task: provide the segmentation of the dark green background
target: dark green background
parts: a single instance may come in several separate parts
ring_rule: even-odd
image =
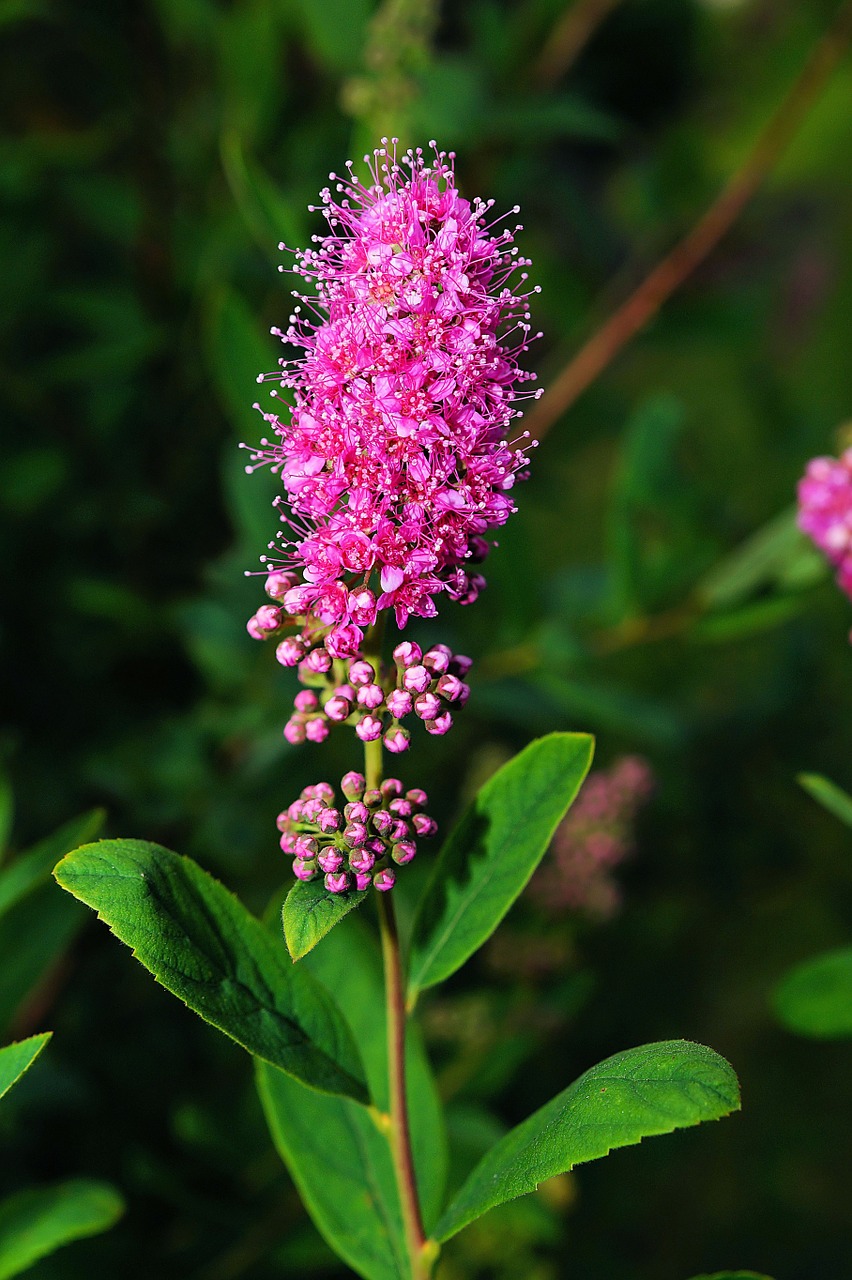
[[[565,74],[543,84],[539,56],[565,7],[557,0],[447,2],[430,45],[373,24],[371,0],[7,1],[0,6],[0,90],[7,124],[0,169],[3,386],[2,749],[17,803],[12,847],[22,847],[85,806],[104,805],[109,833],[156,840],[197,857],[260,911],[283,875],[273,817],[306,784],[356,764],[349,736],[294,750],[281,737],[293,681],[243,630],[262,588],[245,577],[274,528],[269,477],[245,478],[237,441],[258,437],[254,377],[279,355],[268,329],[289,313],[276,242],[303,243],[319,226],[306,210],[329,172],[387,132],[455,148],[463,190],[522,206],[544,337],[534,354],[546,385],[579,343],[703,209],[744,154],[837,7],[826,0],[624,0]],[[850,836],[795,785],[803,768],[852,786],[852,609],[792,538],[772,573],[732,604],[694,623],[679,611],[705,573],[790,503],[807,458],[833,449],[852,405],[852,62],[847,58],[772,177],[719,250],[543,442],[478,604],[414,631],[474,655],[473,696],[461,724],[444,740],[420,739],[401,767],[407,780],[426,785],[445,824],[480,777],[542,730],[593,729],[602,764],[627,750],[647,756],[659,782],[624,879],[624,911],[609,925],[557,924],[571,961],[545,980],[499,978],[477,960],[425,1011],[447,1088],[484,1045],[488,1071],[474,1066],[455,1096],[455,1133],[473,1146],[493,1115],[516,1121],[603,1055],[653,1038],[695,1037],[727,1055],[742,1076],[743,1116],[626,1151],[578,1172],[564,1195],[531,1197],[462,1236],[447,1257],[445,1278],[669,1280],[746,1265],[786,1280],[840,1280],[850,1274],[850,1046],[799,1041],[775,1025],[767,1000],[787,966],[852,934]],[[23,999],[3,999],[3,1037],[54,1027],[54,1043],[0,1115],[3,1191],[67,1173],[110,1177],[128,1197],[129,1214],[112,1233],[41,1263],[34,1277],[226,1280],[342,1274],[307,1222],[264,1130],[245,1058],[170,999],[86,913],[70,925],[46,888],[26,924],[35,975],[69,928],[78,938]],[[0,976],[21,961],[20,941],[0,933]],[[525,905],[505,927],[534,935],[543,925]],[[505,1028],[507,1049],[487,1049]]]

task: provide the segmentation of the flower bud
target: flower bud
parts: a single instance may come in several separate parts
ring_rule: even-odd
[[[317,841],[312,837],[305,834],[296,836],[294,852],[297,857],[304,859],[309,859],[316,856],[318,848]]]
[[[368,662],[362,659],[359,659],[351,664],[349,671],[349,679],[351,684],[356,687],[368,685],[374,682],[376,673],[373,666]]]
[[[453,719],[451,713],[446,711],[432,719],[425,722],[425,727],[428,733],[438,736],[441,736],[449,731],[453,723]]]
[[[344,841],[352,848],[357,848],[361,846],[365,843],[368,834],[366,825],[362,822],[351,822],[344,828],[343,835]]]
[[[349,865],[352,870],[359,873],[363,873],[371,871],[375,864],[375,855],[370,851],[363,849],[359,849],[350,856],[349,861]]]
[[[279,571],[272,571],[265,579],[265,591],[268,596],[279,603],[283,601],[286,594],[297,582],[295,574]]]
[[[434,819],[423,813],[418,813],[413,816],[412,823],[416,834],[421,837],[428,838],[436,834],[438,828],[437,823]]]
[[[343,793],[348,799],[352,800],[360,798],[363,794],[365,786],[365,780],[363,775],[354,771],[350,771],[345,774],[341,782],[341,789]]]
[[[285,667],[294,667],[301,661],[304,655],[304,643],[298,636],[290,636],[285,638],[276,646],[276,660]]]
[[[382,892],[392,889],[395,882],[395,873],[389,868],[378,871],[373,877],[373,884],[376,889]]]
[[[347,891],[350,885],[350,876],[345,872],[340,872],[336,874],[326,874],[324,880],[325,887],[328,892],[336,894],[343,893]]]
[[[432,672],[439,675],[446,672],[453,657],[452,651],[445,645],[439,644],[429,649],[423,658],[423,665]]]
[[[381,791],[377,789],[369,789],[363,795],[363,801],[367,808],[371,810],[381,807],[383,797]]]
[[[359,891],[364,891],[369,888],[372,882],[372,878],[370,874],[366,872],[357,872],[355,878],[356,889]]]
[[[294,701],[295,708],[298,712],[307,713],[318,710],[319,701],[316,694],[311,690],[302,690],[296,694]]]
[[[328,723],[323,717],[315,717],[307,722],[305,726],[305,736],[306,740],[314,743],[319,743],[323,741],[327,738],[329,731]]]
[[[413,814],[413,806],[410,800],[406,798],[397,797],[392,799],[388,807],[391,812],[399,818],[407,819]]]
[[[388,800],[402,795],[404,791],[403,785],[399,779],[390,777],[383,780],[380,786],[381,793],[384,798]]]
[[[353,708],[351,703],[345,698],[335,694],[329,700],[325,702],[323,709],[326,715],[332,720],[339,723],[345,721],[352,712]]]
[[[325,674],[331,669],[332,663],[332,658],[329,652],[325,648],[319,647],[310,651],[304,659],[304,666],[310,671],[316,674]]]
[[[423,809],[428,803],[428,797],[426,792],[421,789],[414,788],[406,792],[406,797],[415,809]]]
[[[393,652],[393,656],[397,664],[405,668],[420,663],[422,656],[422,652],[417,642],[403,641],[394,648]]]
[[[434,694],[430,692],[426,692],[419,695],[414,702],[414,709],[417,716],[426,721],[434,721],[441,712],[441,703],[439,698]]]
[[[304,743],[306,739],[306,727],[303,717],[299,716],[292,716],[286,723],[283,730],[283,734],[286,740],[293,745],[298,745]]]
[[[359,822],[366,823],[369,819],[370,815],[366,805],[360,801],[354,801],[346,804],[343,813],[347,822]]]
[[[410,735],[407,729],[400,726],[395,726],[387,731],[384,738],[384,742],[387,749],[392,753],[400,753],[407,750],[410,744]]]
[[[372,814],[371,820],[374,830],[380,835],[386,835],[390,830],[393,824],[394,820],[391,814],[387,810],[381,809]]]
[[[449,669],[451,673],[458,675],[460,678],[464,678],[474,663],[471,658],[464,655],[457,654],[454,655]]]
[[[293,863],[293,872],[296,877],[303,881],[308,881],[313,879],[316,874],[316,864],[313,860],[305,861],[296,858]]]
[[[255,639],[264,640],[280,628],[282,621],[282,615],[280,609],[270,605],[262,605],[247,622],[246,628],[250,636]]]
[[[413,706],[413,701],[412,694],[406,690],[400,689],[395,689],[388,696],[386,701],[387,709],[394,718],[399,719],[411,713]]]
[[[295,617],[307,613],[316,595],[316,590],[312,585],[302,584],[291,588],[284,594],[282,602],[287,613]]]
[[[415,857],[417,850],[415,843],[411,841],[403,841],[396,843],[391,850],[391,858],[399,865],[403,865],[409,862]]]
[[[336,659],[342,659],[353,658],[357,655],[363,640],[363,632],[360,627],[353,624],[334,627],[325,638],[325,646],[329,654]]]
[[[334,788],[326,781],[315,783],[310,790],[310,794],[328,804],[332,804],[335,798]]]
[[[324,834],[330,834],[339,830],[341,823],[341,816],[338,810],[333,808],[328,808],[323,810],[318,814],[317,821],[317,825]]]
[[[446,701],[453,702],[458,700],[466,687],[460,678],[452,674],[445,674],[438,680],[436,688],[436,693]]]
[[[396,842],[407,839],[411,834],[411,830],[407,822],[402,819],[396,819],[391,828],[389,835],[390,842]]]
[[[297,851],[296,841],[297,837],[292,831],[284,831],[280,837],[279,844],[282,851],[286,854],[295,855]]]
[[[425,666],[419,665],[408,666],[404,673],[402,682],[404,689],[412,693],[424,693],[431,686],[432,676]]]
[[[362,687],[358,690],[357,697],[358,705],[370,710],[374,710],[381,706],[384,701],[384,693],[380,686],[374,683]]]
[[[371,715],[366,715],[356,724],[355,729],[357,735],[363,741],[373,741],[379,738],[382,732],[382,724],[381,720]]]
[[[322,871],[326,873],[333,873],[339,870],[343,863],[343,856],[332,847],[323,851],[316,860]]]

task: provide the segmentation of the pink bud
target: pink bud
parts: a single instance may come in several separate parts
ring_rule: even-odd
[[[350,883],[350,876],[345,872],[341,872],[336,874],[326,874],[324,881],[325,887],[328,892],[336,894],[343,893],[348,890]]]
[[[304,645],[300,637],[290,636],[283,639],[276,648],[276,659],[282,666],[291,667],[296,666],[304,656]]]
[[[386,810],[381,809],[372,815],[372,826],[379,835],[384,835],[389,832],[393,824],[394,820],[391,814]]]
[[[341,782],[341,788],[344,795],[349,799],[356,799],[363,795],[365,784],[365,779],[363,775],[354,771],[350,771],[345,774]]]
[[[372,870],[375,863],[375,855],[367,850],[361,849],[351,855],[349,861],[350,868],[357,872],[363,873]]]
[[[393,871],[388,868],[380,871],[373,876],[373,884],[376,889],[382,892],[388,891],[394,886],[395,880],[395,875]]]
[[[384,701],[384,693],[380,686],[376,684],[367,684],[358,690],[357,699],[358,705],[373,710],[381,706]]]
[[[343,832],[343,839],[352,848],[357,848],[365,843],[368,834],[366,825],[362,822],[351,822],[345,828]]]
[[[322,781],[312,785],[311,794],[322,801],[327,804],[333,803],[335,796],[334,788],[328,782]]]
[[[311,861],[306,862],[296,858],[293,863],[293,872],[296,877],[303,881],[308,881],[314,878],[316,874],[316,866],[315,862]]]
[[[294,853],[302,859],[308,859],[312,858],[316,855],[318,847],[317,842],[313,837],[305,834],[296,836]]]
[[[346,699],[340,696],[334,695],[325,703],[323,709],[326,715],[332,720],[336,722],[342,722],[346,720],[352,712],[352,704]]]
[[[377,789],[371,789],[364,792],[363,797],[363,801],[367,808],[372,810],[381,806],[383,797],[381,791]]]
[[[407,641],[403,641],[394,648],[393,653],[393,657],[398,664],[406,668],[420,663],[422,656],[422,651],[416,642]]]
[[[462,678],[465,676],[473,665],[473,660],[465,655],[455,654],[450,665],[450,671]]]
[[[343,863],[343,858],[341,854],[334,849],[329,848],[323,851],[317,859],[318,864],[322,871],[326,873],[333,873],[339,870]]]
[[[432,677],[429,671],[422,665],[413,665],[406,669],[403,676],[403,686],[405,690],[414,693],[424,693],[431,685]]]
[[[372,592],[366,588],[349,593],[348,600],[348,609],[353,622],[362,627],[370,627],[375,623],[377,611],[376,599]]]
[[[369,685],[375,681],[375,668],[368,662],[362,659],[352,663],[349,669],[349,680],[352,685],[358,687]]]
[[[423,665],[436,674],[444,674],[448,669],[453,656],[452,652],[446,645],[436,645],[429,649],[423,658]]]
[[[402,795],[404,791],[401,781],[396,778],[390,777],[383,780],[380,786],[381,795],[388,800]]]
[[[315,711],[319,705],[319,701],[316,694],[310,690],[302,690],[295,696],[294,703],[295,709],[299,712],[307,713]]]
[[[434,721],[441,711],[441,703],[439,698],[433,693],[427,692],[419,695],[414,702],[414,709],[418,717],[426,721]]]
[[[423,813],[413,815],[412,824],[417,835],[423,837],[427,838],[436,834],[438,828],[437,823],[434,819]]]
[[[283,735],[288,742],[293,745],[298,745],[304,743],[306,738],[306,727],[302,717],[293,716],[286,723],[283,730]]]
[[[328,834],[339,830],[341,823],[341,816],[338,810],[331,808],[326,808],[317,816],[317,825],[322,832]]]
[[[266,639],[272,634],[279,629],[282,621],[281,611],[273,605],[262,605],[249,620],[247,624],[247,632],[255,639]]]
[[[447,711],[439,715],[434,719],[425,721],[425,727],[429,733],[437,736],[441,736],[447,733],[452,726],[453,722],[452,715]]]
[[[428,803],[428,797],[426,792],[421,789],[411,789],[406,793],[406,797],[416,809],[423,809]]]
[[[402,841],[395,844],[390,852],[393,859],[397,864],[402,865],[409,862],[415,857],[417,850],[416,845],[411,841]]]
[[[295,834],[289,831],[285,831],[280,837],[279,844],[282,851],[286,854],[295,855],[296,851],[296,838]]]
[[[397,797],[392,799],[388,807],[391,813],[395,814],[398,818],[409,818],[413,811],[413,806],[410,800],[406,798]]]
[[[307,722],[305,726],[305,737],[307,741],[317,744],[323,741],[327,738],[329,731],[329,727],[327,721],[321,717],[315,717]]]
[[[372,882],[372,876],[368,873],[357,872],[355,878],[356,887],[358,891],[364,891],[369,888]]]
[[[392,716],[397,719],[401,718],[411,713],[413,706],[412,694],[406,690],[396,689],[388,695],[386,704],[389,711]]]
[[[389,834],[389,839],[393,842],[404,840],[412,834],[408,823],[401,819],[398,819],[394,821]]]
[[[410,745],[410,735],[407,730],[399,726],[390,728],[385,735],[384,741],[386,748],[392,753],[397,754],[407,750]]]
[[[357,735],[363,741],[373,741],[379,738],[382,732],[382,724],[381,720],[371,715],[366,715],[356,724],[355,729]]]
[[[325,674],[331,669],[332,663],[332,658],[329,652],[323,648],[315,648],[308,653],[304,660],[304,666],[310,671],[316,674]]]
[[[458,676],[450,674],[441,675],[436,687],[436,693],[441,697],[450,702],[457,701],[466,687]]]
[[[265,581],[265,592],[272,599],[282,603],[287,592],[295,585],[297,580],[295,574],[278,571],[274,571],[268,575]]]
[[[287,813],[288,819],[292,822],[298,822],[302,820],[304,811],[303,801],[300,799],[293,802],[288,806]]]
[[[343,813],[347,822],[360,822],[365,823],[369,820],[370,814],[366,805],[360,801],[352,801],[345,805]]]
[[[283,605],[288,614],[295,616],[306,614],[316,596],[316,588],[311,585],[304,584],[288,589],[283,598]]]
[[[360,627],[353,624],[334,627],[325,638],[325,646],[329,654],[334,658],[339,659],[354,658],[357,654],[363,640],[363,633]]]

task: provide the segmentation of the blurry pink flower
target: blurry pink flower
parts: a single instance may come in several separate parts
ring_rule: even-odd
[[[837,569],[837,583],[852,600],[852,448],[848,448],[837,460],[831,457],[818,457],[810,462],[798,487],[799,514],[798,524]]]

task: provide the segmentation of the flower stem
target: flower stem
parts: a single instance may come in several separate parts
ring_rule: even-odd
[[[389,1092],[390,1096],[390,1142],[411,1265],[411,1280],[428,1280],[432,1268],[419,1205],[411,1141],[406,1088],[405,1055],[406,1016],[401,951],[394,907],[391,892],[376,892],[385,978]],[[365,744],[365,778],[368,791],[378,787],[382,779],[382,742],[380,738]],[[379,664],[380,656],[371,651],[369,658]]]

